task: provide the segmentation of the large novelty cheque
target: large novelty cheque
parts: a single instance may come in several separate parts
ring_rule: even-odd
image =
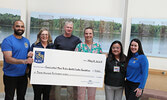
[[[30,84],[35,84],[52,85],[77,86],[96,87],[102,87],[103,85],[104,75],[104,71],[106,59],[106,56],[102,54],[98,54],[79,52],[70,51],[58,50],[50,49],[34,48],[33,51],[34,56],[33,57],[34,61],[32,65],[31,76]]]

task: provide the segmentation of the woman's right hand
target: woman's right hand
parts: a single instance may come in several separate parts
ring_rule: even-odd
[[[134,93],[135,91],[136,93],[136,97],[140,97],[142,94],[142,89],[139,88],[135,89]]]
[[[27,58],[32,58],[33,56],[33,52],[31,51],[29,51],[27,55],[29,57]]]

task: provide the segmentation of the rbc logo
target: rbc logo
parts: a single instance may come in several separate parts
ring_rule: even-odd
[[[35,57],[34,62],[39,63],[44,63],[44,56],[45,52],[41,51],[35,51]]]

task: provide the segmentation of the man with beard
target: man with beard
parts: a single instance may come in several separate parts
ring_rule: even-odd
[[[27,54],[29,50],[30,46],[29,40],[22,36],[23,32],[24,34],[24,29],[25,29],[23,21],[19,20],[18,20],[14,22],[13,27],[14,33],[3,40],[1,47],[3,54],[4,61],[3,68],[4,73],[3,78],[4,85],[5,89],[5,100],[13,100],[14,98],[15,91],[16,89],[17,99],[18,100],[25,100],[25,95],[27,87],[27,83],[28,81],[25,71],[26,73],[27,64],[31,64],[33,61],[33,59],[31,58],[27,58]]]

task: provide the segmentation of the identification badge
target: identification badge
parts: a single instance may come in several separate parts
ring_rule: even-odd
[[[120,67],[118,66],[114,66],[114,72],[120,72]]]

